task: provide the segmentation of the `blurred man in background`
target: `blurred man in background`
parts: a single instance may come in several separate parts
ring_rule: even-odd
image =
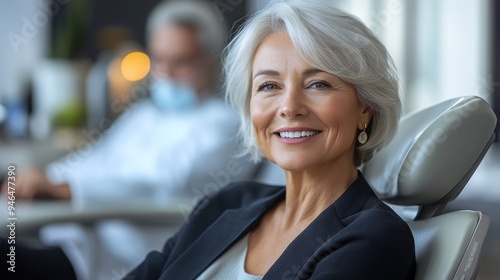
[[[71,199],[78,203],[135,198],[145,198],[163,199],[172,195],[192,195],[188,188],[211,179],[207,173],[223,169],[232,155],[233,138],[238,126],[238,118],[215,94],[214,89],[218,80],[218,56],[224,45],[226,32],[223,23],[213,14],[207,13],[211,7],[203,2],[185,2],[175,1],[171,4],[162,3],[154,10],[148,20],[147,35],[152,66],[151,98],[133,105],[106,133],[94,138],[104,138],[89,152],[75,160],[69,155],[49,165],[46,172],[27,170],[19,174],[16,189],[16,199]]]
[[[98,202],[121,203],[141,200],[161,203],[174,198],[198,197],[209,192],[204,187],[209,181],[220,187],[231,181],[246,178],[253,172],[253,167],[245,160],[234,160],[236,146],[234,138],[239,126],[237,117],[216,94],[215,89],[218,81],[219,55],[225,44],[226,34],[225,29],[210,3],[194,1],[161,2],[152,12],[148,20],[146,34],[152,65],[152,80],[149,99],[134,104],[106,133],[95,147],[77,162],[68,163],[69,156],[49,165],[45,172],[33,169],[20,172],[16,184],[16,200],[28,200],[41,198],[71,200],[76,204],[84,207]],[[113,258],[120,258],[118,270],[126,271],[140,261],[141,256],[153,248],[159,249],[165,239],[165,229],[149,231],[125,222],[108,222],[97,227],[98,239],[105,245],[102,249]],[[46,244],[54,244],[62,247],[72,264],[78,277],[82,279],[98,279],[91,261],[97,253],[88,251],[85,231],[76,225],[47,227],[41,231],[41,239]],[[2,191],[4,195],[8,189],[4,186]],[[230,168],[229,172],[219,173]]]

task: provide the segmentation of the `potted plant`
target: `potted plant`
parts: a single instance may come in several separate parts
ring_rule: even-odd
[[[64,8],[66,13],[60,15],[62,20],[54,26],[50,42],[49,56],[41,61],[34,69],[33,80],[34,108],[31,126],[32,135],[39,139],[48,137],[56,127],[79,127],[84,121],[83,95],[84,91],[83,85],[86,73],[90,63],[82,59],[78,55],[85,38],[85,32],[88,19],[89,0],[71,0],[64,6],[59,7],[61,12]]]

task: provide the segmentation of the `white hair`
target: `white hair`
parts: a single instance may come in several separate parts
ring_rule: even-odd
[[[369,140],[363,145],[357,145],[354,155],[354,162],[358,166],[370,159],[374,152],[389,143],[396,133],[401,111],[401,104],[398,91],[398,81],[394,65],[387,50],[371,31],[357,18],[334,7],[326,1],[314,0],[277,0],[270,3],[267,7],[253,15],[246,23],[225,50],[224,63],[226,98],[240,113],[242,124],[240,131],[246,153],[250,153],[256,162],[262,155],[256,144],[254,132],[250,117],[250,104],[252,77],[252,63],[256,50],[266,37],[275,32],[287,32],[298,52],[306,62],[321,70],[335,75],[354,86],[359,101],[373,110],[373,115],[367,129]]]
[[[219,55],[226,43],[226,26],[216,13],[215,7],[206,1],[185,0],[183,1],[177,0],[175,1],[162,1],[155,7],[148,17],[146,29],[146,37],[148,44],[156,31],[161,28],[170,24],[179,25],[184,25],[194,27],[198,34],[200,42],[206,54]]]

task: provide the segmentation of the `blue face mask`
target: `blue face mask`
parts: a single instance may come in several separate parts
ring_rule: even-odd
[[[191,87],[185,84],[180,84],[171,80],[167,79],[159,79],[151,88],[151,98],[153,102],[160,110],[168,112],[175,112],[184,111],[195,107],[198,102],[197,94]]]

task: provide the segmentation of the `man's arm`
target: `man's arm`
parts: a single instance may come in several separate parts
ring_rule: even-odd
[[[16,199],[24,200],[45,199],[70,200],[72,196],[70,187],[67,183],[55,184],[51,183],[43,172],[36,169],[28,169],[19,173],[16,178],[15,185]],[[2,196],[6,198],[8,191],[8,182],[4,180],[2,187]]]

